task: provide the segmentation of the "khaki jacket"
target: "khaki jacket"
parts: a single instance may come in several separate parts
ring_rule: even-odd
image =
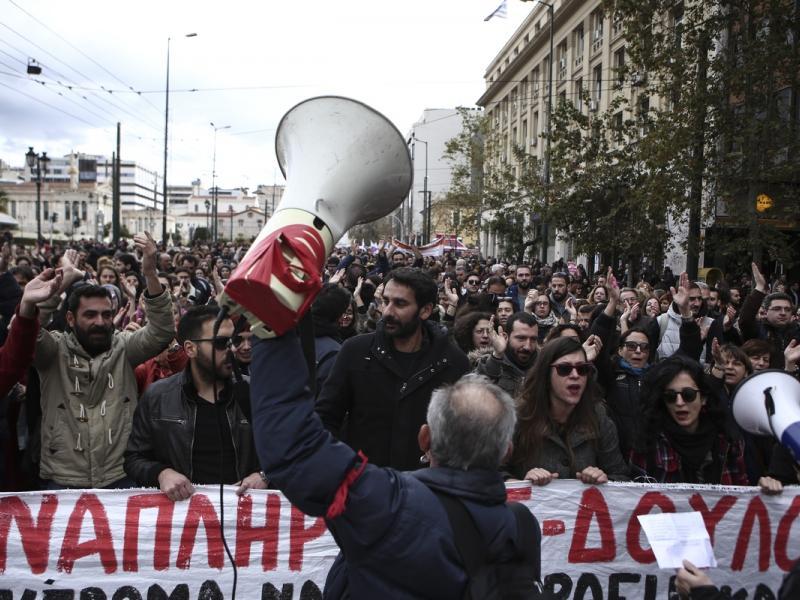
[[[41,378],[41,403],[42,411],[40,476],[61,485],[86,488],[101,488],[125,477],[123,461],[138,396],[134,368],[163,350],[175,336],[170,294],[165,290],[158,296],[149,299],[145,293],[148,324],[135,332],[115,332],[109,351],[91,358],[79,343],[73,333],[52,332],[42,329],[38,336],[34,363]]]

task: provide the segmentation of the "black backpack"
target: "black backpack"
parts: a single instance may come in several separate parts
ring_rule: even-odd
[[[461,501],[456,497],[432,489],[447,512],[449,521],[454,532],[456,546],[468,576],[468,582],[464,597],[465,600],[544,600],[551,597],[543,591],[540,578],[540,550],[541,534],[538,522],[535,517],[525,505],[520,503],[509,503],[509,507],[515,515],[519,536],[519,543],[522,553],[515,560],[499,563],[488,563],[486,544],[469,512]]]

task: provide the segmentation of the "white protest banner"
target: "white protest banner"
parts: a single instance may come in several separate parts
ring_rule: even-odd
[[[218,487],[202,485],[188,501],[174,503],[155,490],[94,490],[0,494],[0,600],[143,600],[219,600],[230,597],[233,577],[219,531],[220,514]],[[511,483],[508,498],[526,503],[538,518],[543,531],[542,570],[545,583],[558,599],[665,599],[673,586],[674,571],[659,570],[636,517],[642,513],[699,511],[703,515],[719,566],[709,571],[716,584],[729,587],[735,598],[775,599],[783,574],[800,555],[800,487],[790,487],[778,496],[763,496],[757,489],[740,487],[619,484],[588,486],[575,481],[556,481],[542,488]],[[245,599],[320,599],[325,577],[338,551],[322,520],[303,515],[278,492],[256,491],[239,499],[230,486],[224,490],[224,536],[239,567],[237,597]]]

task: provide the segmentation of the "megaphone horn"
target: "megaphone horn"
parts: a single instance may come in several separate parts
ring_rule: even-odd
[[[791,452],[796,461],[800,460],[800,382],[789,374],[779,370],[765,370],[745,379],[735,389],[732,396],[734,418],[741,427],[750,433],[767,436],[772,435]]]
[[[295,326],[310,305],[321,286],[321,273],[325,260],[339,240],[350,227],[383,217],[397,207],[408,193],[412,182],[412,164],[404,138],[391,122],[378,112],[361,102],[336,96],[310,98],[298,104],[283,116],[276,133],[276,152],[280,167],[286,179],[286,189],[278,206],[228,282],[220,300],[233,313],[244,313],[256,334],[264,334],[262,325],[279,335]]]

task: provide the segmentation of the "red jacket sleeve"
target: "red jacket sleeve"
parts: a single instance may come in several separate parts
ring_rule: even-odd
[[[32,319],[20,316],[17,312],[13,320],[5,343],[0,350],[0,396],[7,394],[14,385],[21,380],[32,363],[34,355],[39,326],[38,318]]]

